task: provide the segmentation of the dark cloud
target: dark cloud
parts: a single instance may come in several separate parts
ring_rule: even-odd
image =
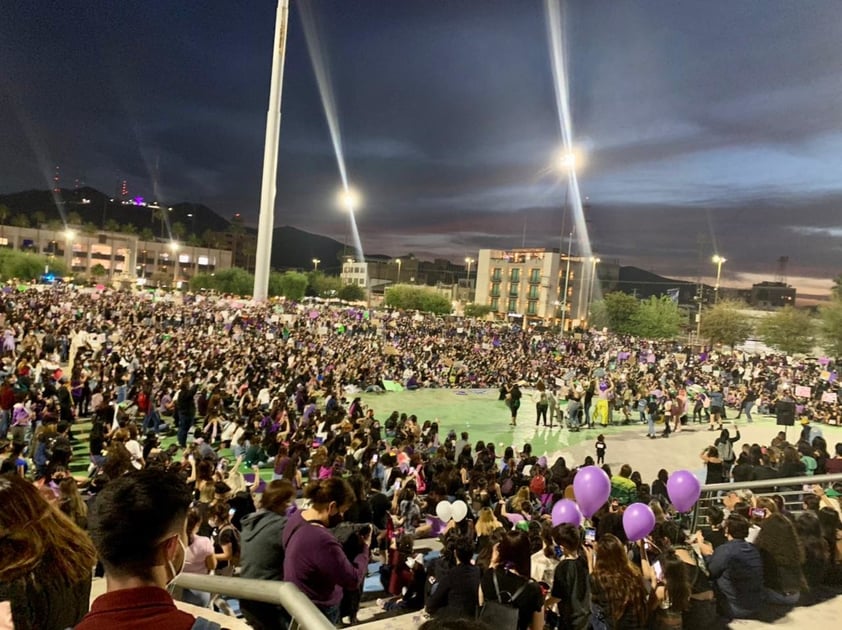
[[[838,211],[842,188],[842,40],[838,37],[841,12],[837,1],[744,0],[732,3],[591,0],[565,3],[573,128],[588,157],[579,175],[596,253],[658,271],[693,276],[698,273],[698,234],[706,235],[704,259],[716,248],[727,255],[732,276],[773,273],[777,257],[788,254],[793,277],[823,278],[838,273]],[[365,197],[357,219],[368,251],[462,257],[484,246],[519,246],[526,225],[526,244],[559,246],[565,186],[549,168],[560,141],[543,11],[540,0],[451,0],[445,3],[326,0],[293,1],[285,73],[276,222],[344,238],[348,219],[337,206],[338,171],[302,29],[301,9],[309,10],[331,76],[349,177]],[[68,185],[77,176],[110,193],[125,178],[133,192],[168,202],[201,201],[225,216],[238,212],[254,222],[258,207],[275,1],[94,3],[73,0],[58,4],[6,3],[0,23],[0,192],[44,186],[60,163]]]

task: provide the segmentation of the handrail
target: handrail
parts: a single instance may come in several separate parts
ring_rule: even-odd
[[[174,583],[177,587],[219,594],[229,597],[252,600],[282,606],[299,626],[308,630],[335,630],[335,627],[313,603],[293,583],[285,582],[183,573],[175,579]]]
[[[758,496],[779,494],[784,495],[800,494],[805,491],[769,491],[769,488],[786,488],[794,486],[813,485],[837,482],[842,482],[842,473],[782,478],[775,478],[763,480],[742,482],[731,482],[712,484],[702,484],[701,489],[701,496],[692,509],[691,518],[691,529],[695,530],[700,520],[700,514],[703,504],[710,503],[716,500],[716,496],[721,492],[725,494],[744,489],[761,489],[765,491],[757,494]]]
[[[781,478],[774,478],[763,480],[740,482],[732,482],[713,484],[706,484],[702,485],[702,491],[730,491],[738,489],[767,488],[771,486],[779,486],[802,485],[808,484],[813,485],[839,481],[842,482],[842,473],[835,473],[822,475]]]

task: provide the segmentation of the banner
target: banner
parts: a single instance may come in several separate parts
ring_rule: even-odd
[[[799,385],[795,387],[795,397],[810,398],[811,396],[811,387]]]
[[[837,392],[824,392],[821,398],[821,402],[828,403],[836,403],[838,399]]]

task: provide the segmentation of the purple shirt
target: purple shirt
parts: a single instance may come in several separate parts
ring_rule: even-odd
[[[290,516],[283,534],[283,544],[286,551],[284,562],[284,580],[293,583],[315,604],[322,607],[338,605],[342,599],[343,589],[356,590],[366,575],[369,556],[368,546],[354,559],[353,564],[348,560],[342,547],[331,531],[320,524],[304,521],[301,511]]]

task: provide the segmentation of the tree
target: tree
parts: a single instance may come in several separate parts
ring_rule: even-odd
[[[29,227],[30,223],[29,219],[26,215],[21,213],[14,216],[11,222],[13,226],[18,227],[25,228]]]
[[[171,231],[172,235],[175,240],[181,240],[185,236],[186,232],[186,228],[184,224],[180,222],[174,222],[171,227]]]
[[[784,353],[789,354],[808,352],[813,346],[815,342],[813,331],[813,321],[808,312],[787,306],[762,320],[758,328],[759,335],[767,345],[775,348]]]
[[[589,323],[591,328],[599,330],[610,327],[610,320],[608,314],[607,306],[605,300],[603,299],[592,302]],[[557,313],[557,317],[561,318],[561,310],[559,309]]]
[[[632,319],[639,306],[637,299],[633,296],[622,292],[611,292],[604,296],[605,309],[608,321],[608,328],[613,332],[620,334],[629,334],[633,333],[633,326]]]
[[[120,224],[116,219],[110,218],[104,222],[103,229],[109,232],[120,232]]]
[[[831,289],[831,293],[832,297],[842,298],[842,274],[838,274],[833,280],[833,286]]]
[[[66,275],[67,270],[63,262],[59,260],[52,260],[45,256],[8,249],[0,247],[0,279],[4,280],[16,279],[22,281],[27,281],[39,279],[48,265],[51,272],[58,276]]]
[[[99,230],[98,226],[92,222],[85,222],[82,226],[82,232],[89,234],[96,234]]]
[[[453,308],[451,302],[447,297],[428,287],[413,285],[396,284],[388,287],[385,296],[385,305],[395,308],[406,310],[416,310],[438,314],[449,314]]]
[[[95,264],[97,265],[92,266],[90,272],[92,276],[99,278],[103,277],[107,275],[107,271],[103,265],[99,263]]]
[[[154,240],[154,233],[150,228],[146,227],[140,231],[140,239],[144,241],[150,241]]]
[[[647,300],[641,301],[631,318],[631,323],[634,334],[650,339],[667,339],[675,337],[678,333],[683,319],[676,302],[665,296],[660,297],[652,296]]]
[[[308,284],[306,294],[311,296],[324,297],[336,296],[342,287],[340,278],[336,276],[328,276],[320,271],[311,271],[307,273]]]
[[[337,296],[339,299],[350,302],[365,301],[365,291],[360,285],[352,284],[346,284],[339,289]]]
[[[9,207],[4,204],[0,204],[0,225],[5,225],[11,214]]]
[[[819,308],[820,322],[820,332],[824,347],[827,353],[836,358],[842,358],[842,293],[832,299],[829,303],[824,304]]]
[[[67,223],[71,225],[80,225],[84,222],[81,216],[77,211],[71,211],[67,216]]]
[[[474,303],[467,303],[464,308],[464,315],[467,317],[483,318],[491,312],[491,306],[489,305]]]
[[[193,247],[197,247],[201,246],[201,240],[196,234],[192,233],[188,237],[187,244]]]
[[[46,223],[46,214],[43,210],[39,210],[33,213],[33,219],[35,227],[39,228]]]
[[[254,276],[243,269],[237,268],[230,268],[212,274],[208,273],[200,273],[190,279],[189,286],[191,290],[206,289],[228,294],[243,296],[251,294],[254,284]]]
[[[283,296],[291,300],[300,301],[305,295],[308,282],[306,274],[300,272],[288,271],[281,274],[277,273],[271,273],[269,280],[269,294],[273,296]]]
[[[703,313],[701,323],[701,336],[714,344],[722,344],[733,347],[746,341],[752,335],[753,327],[751,320],[740,310],[745,307],[742,303],[733,301],[723,300],[710,309]]]
[[[119,231],[125,234],[134,235],[138,233],[138,228],[135,224],[131,223],[126,223],[121,226]]]

